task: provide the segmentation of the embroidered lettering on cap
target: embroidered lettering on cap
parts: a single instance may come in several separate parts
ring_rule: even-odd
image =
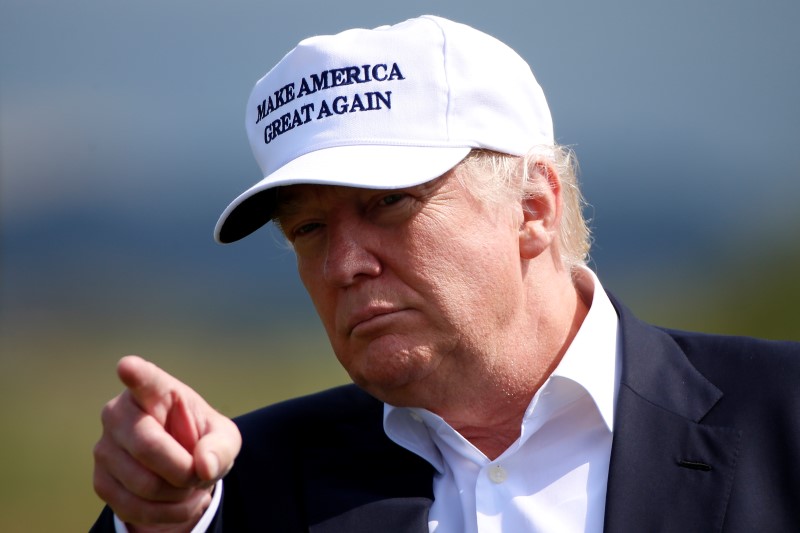
[[[396,62],[390,65],[382,63],[373,65],[351,66],[326,70],[304,77],[299,83],[299,90],[295,92],[296,83],[289,83],[274,92],[257,105],[256,125],[278,109],[294,101],[325,89],[341,86],[371,82],[384,82],[406,80]],[[298,108],[286,112],[268,122],[264,128],[263,143],[268,144],[285,133],[312,121],[334,116],[366,111],[392,110],[392,90],[386,91],[369,91],[347,95],[339,95],[330,100],[322,99],[317,102],[306,103]]]
[[[314,109],[314,103],[304,104],[299,110],[296,110],[292,113],[286,113],[266,126],[264,132],[264,141],[266,145],[276,137],[296,127],[307,123],[312,119],[310,114]]]
[[[313,94],[317,91],[339,86],[364,83],[375,81],[383,82],[384,81],[403,80],[405,79],[396,62],[390,67],[386,64],[351,66],[323,71],[303,78],[300,82],[300,86],[297,96],[299,98],[309,94]]]
[[[356,94],[353,96],[352,103],[348,104],[348,96],[339,96],[335,98],[330,105],[324,100],[321,101],[319,113],[316,118],[317,120],[328,117],[332,115],[339,115],[361,111],[365,111],[380,110],[384,108],[380,105],[383,104],[387,109],[391,109],[391,97],[392,91],[387,91],[383,93],[377,92],[367,92],[362,95]],[[367,102],[366,108],[363,101],[365,98]]]
[[[290,102],[321,90],[329,89],[334,87],[371,82],[385,82],[405,79],[397,63],[388,64],[383,63],[373,65],[367,64],[360,66],[350,66],[326,70],[303,77],[299,83],[299,90],[295,93],[295,83],[290,83],[277,90],[257,105],[256,124],[273,112]]]
[[[270,96],[257,106],[257,118],[256,123],[258,123],[273,111],[294,100],[295,98],[294,89],[295,83],[291,83],[277,90]]]
[[[383,92],[368,92],[361,94],[355,93],[350,100],[347,95],[336,96],[330,104],[325,100],[320,100],[319,112],[313,120],[317,120],[335,115],[342,115],[349,113],[387,109],[391,110],[391,100],[392,90]],[[303,105],[299,110],[285,113],[268,124],[264,130],[264,143],[268,144],[277,137],[299,126],[306,124],[312,120],[311,113],[315,108],[314,102]]]

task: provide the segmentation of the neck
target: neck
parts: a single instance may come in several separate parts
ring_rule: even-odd
[[[473,384],[470,389],[471,394],[461,397],[457,403],[435,411],[487,457],[492,460],[498,457],[519,438],[524,415],[533,397],[559,364],[588,313],[588,305],[570,281],[568,285],[546,296],[549,302],[559,302],[560,313],[554,313],[552,305],[548,307],[539,301],[535,307],[549,310],[548,314],[533,319],[533,328],[530,322],[525,325],[525,331],[514,339],[519,339],[504,348],[510,351],[494,359],[500,364],[481,375],[479,384]]]

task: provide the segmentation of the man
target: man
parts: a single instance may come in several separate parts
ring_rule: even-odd
[[[299,271],[339,359],[355,384],[248,413],[234,423],[214,411],[194,391],[151,364],[134,357],[122,359],[117,372],[127,389],[103,409],[104,432],[95,449],[95,490],[109,505],[95,526],[97,530],[166,531],[429,531],[444,532],[533,531],[787,531],[800,529],[800,513],[793,501],[800,492],[799,345],[667,331],[642,324],[608,294],[585,264],[589,241],[570,153],[554,143],[549,109],[526,62],[504,44],[471,28],[429,15],[393,26],[304,40],[256,85],[247,108],[247,133],[265,178],[236,199],[221,216],[215,235],[220,242],[234,242],[274,219],[295,249]]]

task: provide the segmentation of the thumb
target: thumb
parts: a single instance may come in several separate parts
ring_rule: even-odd
[[[229,419],[216,412],[216,417],[209,421],[208,432],[201,436],[194,447],[195,472],[200,480],[206,482],[213,482],[225,476],[230,470],[241,448],[241,435],[236,425]]]

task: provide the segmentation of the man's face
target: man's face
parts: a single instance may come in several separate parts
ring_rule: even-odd
[[[437,180],[418,186],[399,190],[377,190],[318,185],[294,185],[279,190],[278,221],[296,252],[299,273],[327,332],[336,356],[355,382],[380,399],[396,405],[423,405],[433,402],[437,394],[454,394],[461,374],[492,370],[492,361],[503,343],[503,332],[522,309],[522,266],[519,253],[519,227],[522,217],[520,204],[485,205],[472,196],[452,171]]]

